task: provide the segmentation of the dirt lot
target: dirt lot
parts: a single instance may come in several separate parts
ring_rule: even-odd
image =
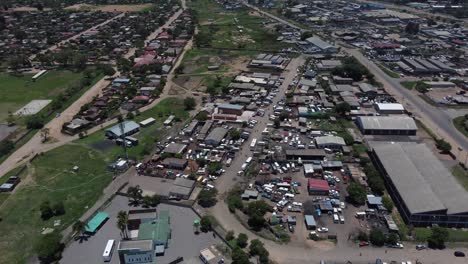
[[[83,4],[78,4],[70,6],[69,6],[64,9],[71,10],[97,10],[105,12],[136,12],[144,10],[151,7],[153,5],[151,4],[129,5],[106,5],[98,6]]]
[[[460,91],[463,89],[457,88],[435,88],[437,89],[432,89],[432,90],[426,93],[426,95],[436,102],[445,101],[444,98],[444,97],[449,96],[455,96],[458,94],[456,93]]]

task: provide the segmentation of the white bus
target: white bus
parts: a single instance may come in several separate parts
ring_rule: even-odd
[[[104,262],[108,262],[111,261],[112,256],[115,242],[115,240],[108,240],[108,241],[103,254],[103,258]]]
[[[250,149],[253,150],[254,150],[257,142],[257,139],[255,138],[253,138],[251,144],[250,145]]]

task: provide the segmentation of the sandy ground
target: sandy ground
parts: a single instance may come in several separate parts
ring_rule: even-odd
[[[38,11],[38,9],[34,7],[24,6],[19,7],[10,8],[7,10],[13,12],[16,11],[21,11],[25,12],[34,11]],[[52,9],[48,8],[44,8],[43,12],[44,11],[48,11]]]
[[[105,5],[99,6],[83,4],[74,4],[76,5],[69,6],[64,9],[71,10],[91,10],[107,12],[136,12],[141,11],[145,9],[149,8],[154,4],[150,4],[128,5]]]

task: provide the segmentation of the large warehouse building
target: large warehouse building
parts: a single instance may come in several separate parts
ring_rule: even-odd
[[[376,167],[383,176],[388,190],[394,201],[401,215],[407,224],[411,224],[415,226],[429,226],[435,224],[452,227],[468,227],[468,193],[456,180],[451,173],[431,151],[425,144],[407,143],[370,142],[372,153],[371,157]]]
[[[399,116],[359,116],[356,121],[362,133],[366,135],[402,135],[411,136],[416,135],[417,130],[417,126],[414,120],[410,117],[403,115]]]

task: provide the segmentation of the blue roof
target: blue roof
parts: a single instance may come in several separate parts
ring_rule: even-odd
[[[305,219],[307,226],[316,226],[316,222],[313,216],[314,215],[305,215]]]
[[[109,215],[106,213],[102,212],[98,212],[87,224],[85,228],[85,231],[88,232],[93,233],[102,225],[105,220],[109,218]]]

